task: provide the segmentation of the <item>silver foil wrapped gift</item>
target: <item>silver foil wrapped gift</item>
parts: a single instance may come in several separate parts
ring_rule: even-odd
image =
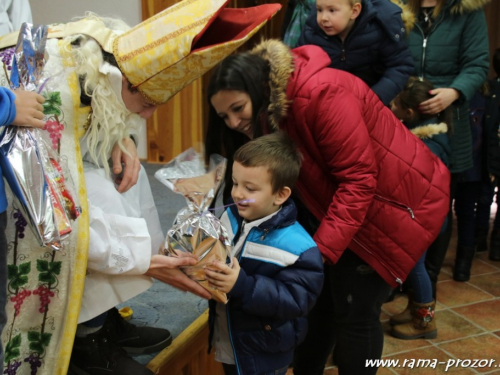
[[[61,241],[72,231],[70,220],[74,220],[79,214],[79,209],[75,204],[72,186],[64,177],[59,157],[44,137],[45,133],[41,130],[19,126],[7,126],[3,132],[0,141],[0,163],[4,175],[10,186],[14,196],[14,206],[20,211],[34,233],[36,238],[41,246],[48,246],[55,250],[60,250],[63,246]],[[12,72],[10,76],[10,83],[13,90],[20,88],[29,91],[41,92],[47,79],[43,80],[43,69],[45,65],[45,46],[48,28],[43,25],[32,25],[25,22],[21,27],[12,65]]]
[[[167,233],[163,253],[169,256],[177,256],[184,252],[192,253],[200,259],[196,266],[189,267],[189,275],[212,294],[213,299],[223,303],[227,303],[227,296],[223,293],[209,287],[204,275],[204,267],[216,260],[231,265],[231,246],[226,230],[217,217],[210,212],[209,208],[223,179],[227,163],[226,159],[219,155],[212,155],[207,169],[202,155],[192,147],[181,154],[155,173],[155,177],[173,191],[183,195],[189,205],[179,211],[172,227]]]

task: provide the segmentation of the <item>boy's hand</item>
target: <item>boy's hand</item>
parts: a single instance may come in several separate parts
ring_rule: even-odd
[[[225,293],[229,293],[234,286],[237,280],[240,271],[240,267],[238,262],[236,258],[233,258],[233,264],[232,269],[224,263],[219,261],[215,261],[208,265],[205,271],[205,275],[206,279],[209,283],[209,286],[215,289]]]
[[[43,128],[45,124],[43,120],[44,116],[42,103],[43,104],[46,98],[34,92],[18,89],[13,92],[15,96],[16,116],[12,124],[19,126],[30,126],[39,128]]]

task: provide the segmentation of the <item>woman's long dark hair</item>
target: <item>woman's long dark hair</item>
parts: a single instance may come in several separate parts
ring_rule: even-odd
[[[216,69],[209,82],[207,97],[209,104],[209,115],[205,145],[206,159],[208,160],[211,154],[215,153],[226,157],[228,161],[223,194],[224,203],[229,199],[232,186],[232,173],[233,155],[238,148],[249,140],[245,135],[229,128],[211,105],[211,98],[221,90],[233,90],[247,93],[251,100],[255,139],[263,134],[261,119],[266,116],[269,103],[269,63],[261,57],[247,53],[241,53],[227,57]]]

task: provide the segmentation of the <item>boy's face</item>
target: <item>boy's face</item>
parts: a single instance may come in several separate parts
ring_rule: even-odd
[[[329,36],[338,35],[343,41],[354,24],[356,18],[359,14],[361,10],[361,4],[357,3],[352,7],[349,0],[316,0],[317,16],[317,22],[320,28]]]
[[[273,193],[269,171],[267,167],[246,167],[235,161],[233,164],[233,185],[231,193],[233,199],[237,206],[239,215],[248,221],[256,220],[267,216],[277,211],[283,202],[279,192]],[[237,203],[245,200],[252,200],[248,203]]]

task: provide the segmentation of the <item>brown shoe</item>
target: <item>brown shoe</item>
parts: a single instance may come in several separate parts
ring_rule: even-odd
[[[412,321],[408,323],[392,327],[391,334],[395,337],[406,340],[421,339],[419,338],[428,339],[433,339],[437,337],[437,329],[434,315],[435,309],[435,301],[431,303],[421,304],[414,302],[413,305],[412,316]]]
[[[410,290],[408,293],[408,302],[406,307],[404,311],[398,314],[392,316],[389,321],[391,326],[403,324],[411,322],[412,318],[413,298],[413,292]]]

